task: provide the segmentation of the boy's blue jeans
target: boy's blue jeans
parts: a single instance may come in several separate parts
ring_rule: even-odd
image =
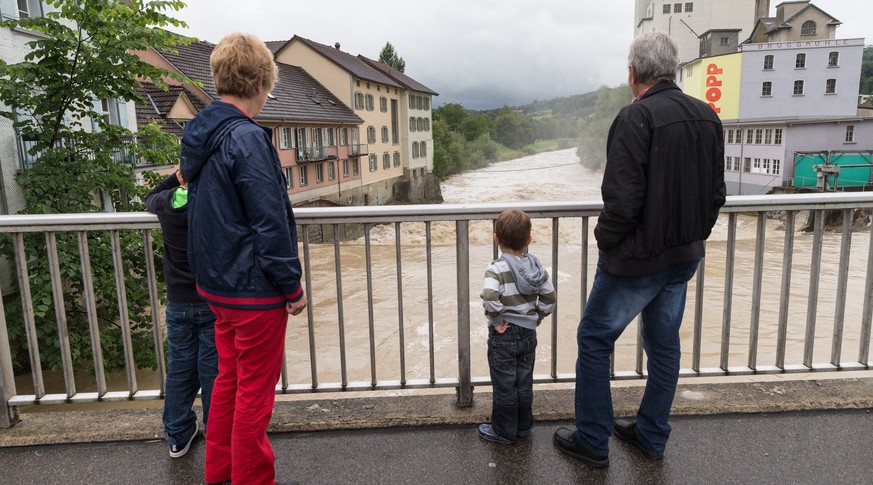
[[[213,385],[218,372],[218,354],[215,346],[214,329],[215,317],[207,303],[187,304],[168,302],[166,308],[166,322],[169,360],[167,372],[166,390],[163,414],[164,432],[169,437],[179,436],[195,424],[197,417],[192,408],[198,390],[202,389],[201,398],[203,410],[204,430],[207,421]]]
[[[537,342],[536,331],[511,324],[503,334],[497,333],[493,327],[489,327],[488,352],[488,359],[493,390],[493,399],[491,419],[492,430],[501,437],[513,442],[519,437],[528,436],[533,422],[532,413],[533,392],[532,385]]]
[[[642,445],[657,453],[663,453],[671,430],[668,420],[678,380],[681,356],[679,331],[685,307],[687,283],[698,267],[699,260],[672,265],[658,273],[637,277],[618,276],[602,271],[602,259],[598,264],[591,292],[577,331],[578,352],[575,390],[576,442],[591,453],[608,456],[608,441],[613,425],[613,411],[610,387],[610,358],[616,340],[636,315],[642,313],[642,339],[647,358],[647,380],[643,398],[636,417],[636,433]]]

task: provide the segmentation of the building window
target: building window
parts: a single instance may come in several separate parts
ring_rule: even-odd
[[[671,5],[669,4],[664,4],[663,7],[663,12],[664,14],[668,14],[671,13]]]
[[[690,13],[693,12],[693,3],[691,2],[686,2],[684,5],[685,11],[686,13]]]
[[[774,144],[779,145],[783,144],[782,143],[782,129],[775,129],[774,134]]]
[[[368,126],[367,131],[368,144],[372,144],[376,143],[376,134],[375,127],[373,126]]]
[[[766,81],[762,83],[762,89],[761,96],[765,97],[769,97],[772,96],[772,82],[768,81]]]
[[[761,129],[756,129],[755,132],[755,144],[761,144],[762,142],[762,138],[763,130]]]
[[[743,130],[741,129],[737,129],[736,134],[736,143],[742,143],[742,138]]]
[[[756,173],[760,173],[761,169],[761,159],[759,158],[754,158],[753,161],[753,172]]]
[[[743,169],[742,167],[743,172],[749,173],[751,170],[751,159],[750,157],[746,157],[744,158]]]
[[[808,20],[802,24],[801,31],[801,35],[816,35],[816,24],[813,20]]]
[[[766,129],[765,132],[764,140],[764,144],[768,144],[766,145],[772,144],[772,129]]]
[[[763,69],[766,70],[773,70],[774,60],[774,56],[772,55],[766,55],[764,56]]]
[[[335,165],[333,161],[329,161],[331,162],[328,162],[328,179],[330,180],[334,180],[336,175],[335,172]]]
[[[680,3],[676,3],[673,5],[673,9],[674,13],[681,13],[682,11],[682,4]]]
[[[726,143],[732,144],[733,142],[734,144],[734,130],[730,129],[731,130],[727,130],[727,139]]]
[[[372,173],[373,172],[377,171],[378,167],[377,163],[378,163],[376,154],[370,154],[369,157],[369,169]]]
[[[803,95],[804,93],[804,82],[805,81],[801,80],[794,81],[793,95]]]
[[[780,160],[776,159],[772,159],[772,164],[771,173],[774,175],[779,175],[780,173]]]
[[[294,186],[293,182],[294,178],[293,171],[293,167],[286,167],[285,166],[284,171],[286,186],[287,189],[292,189]]]
[[[356,157],[352,162],[352,167],[354,177],[355,176],[359,175],[359,161]]]
[[[305,128],[300,128],[295,130],[297,139],[297,148],[301,149],[305,149],[308,145],[307,143],[306,130]]]
[[[854,143],[854,126],[849,124],[846,128],[845,143]]]
[[[412,147],[412,158],[416,160],[419,156],[419,146],[418,142],[413,142]]]
[[[728,45],[729,43],[729,37],[721,37],[720,40],[720,44],[723,45]]]
[[[415,130],[416,132],[416,118],[414,117],[410,117],[409,122],[409,130],[414,132]]]
[[[292,131],[293,129],[289,127],[281,127],[279,130],[279,149],[288,149],[293,148],[293,141],[294,137]]]
[[[422,118],[417,118],[417,131],[424,131],[424,119]]]
[[[299,169],[299,178],[300,184],[298,184],[302,187],[308,185],[308,168],[305,166],[300,166]]]
[[[425,129],[428,133],[430,131],[431,127],[431,123],[430,118],[425,118]]]
[[[740,157],[735,157],[734,160],[734,166],[733,170],[738,172],[739,170],[740,172],[740,167],[741,161]]]
[[[766,157],[763,161],[762,169],[764,173],[770,173],[770,159],[766,159]]]
[[[387,98],[383,96],[384,97],[380,97],[380,111],[383,112],[387,112],[388,108]]]
[[[318,183],[322,183],[324,179],[323,174],[324,170],[324,163],[322,162],[318,162],[315,167],[316,175],[316,182]]]
[[[388,143],[389,139],[389,135],[388,128],[387,126],[383,126],[381,129],[382,141],[384,143]]]
[[[346,146],[348,145],[349,137],[348,128],[341,128],[340,131],[340,142],[342,146]]]
[[[349,160],[344,158],[343,163],[343,177],[347,178],[350,174],[349,167]]]
[[[826,81],[826,85],[825,94],[836,94],[836,79],[827,79]]]
[[[373,111],[374,109],[374,99],[373,95],[367,93],[366,98],[366,107],[367,111]]]
[[[16,9],[19,19],[24,19],[34,17],[39,17],[43,16],[42,7],[42,3],[38,0],[17,0],[17,9]]]
[[[806,58],[806,54],[804,53],[799,53],[796,55],[795,68],[798,69],[805,69]]]
[[[355,109],[361,110],[364,109],[364,97],[363,93],[357,92],[355,94]]]
[[[384,154],[383,152],[383,169],[387,170],[390,169],[391,165],[391,158],[389,153],[385,152]]]
[[[726,156],[725,159],[724,170],[726,171],[730,171],[732,167],[732,157],[728,156]]]
[[[408,97],[409,110],[410,109],[416,109],[415,104],[415,97],[413,94],[409,94]]]
[[[399,167],[400,165],[400,152],[396,151],[393,154],[393,163],[395,167]]]
[[[839,52],[830,52],[828,58],[828,67],[839,67]]]
[[[753,140],[753,130],[749,129],[746,132],[747,135],[746,140],[746,144],[752,144]]]
[[[323,134],[324,138],[323,139],[327,140],[327,146],[332,146],[330,147],[336,146],[335,130],[332,128],[323,128]]]

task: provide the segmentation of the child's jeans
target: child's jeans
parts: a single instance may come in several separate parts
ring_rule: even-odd
[[[536,331],[511,324],[503,334],[497,333],[493,327],[489,327],[488,358],[493,389],[492,422],[492,430],[501,437],[513,442],[528,435],[532,426],[533,372],[536,355],[537,338]]]

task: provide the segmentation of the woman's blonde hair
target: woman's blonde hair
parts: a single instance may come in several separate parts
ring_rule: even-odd
[[[216,46],[210,57],[212,76],[218,95],[232,95],[244,98],[250,98],[256,95],[260,86],[271,92],[277,79],[277,68],[272,54],[263,41],[251,34],[232,33],[223,37]]]

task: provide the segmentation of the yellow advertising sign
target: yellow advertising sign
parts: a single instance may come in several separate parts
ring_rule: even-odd
[[[684,76],[683,91],[687,94],[707,102],[721,119],[737,119],[739,115],[740,87],[742,62],[741,53],[699,59],[689,64],[684,67]]]

